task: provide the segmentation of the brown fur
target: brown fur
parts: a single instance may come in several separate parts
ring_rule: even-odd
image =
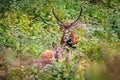
[[[73,32],[72,31],[70,36],[73,44],[73,45],[77,44],[77,35]]]
[[[67,46],[74,48],[76,46],[73,46],[77,44],[77,35],[72,31],[70,32],[65,34],[63,34],[63,36],[61,38],[61,44],[65,44],[65,42]],[[65,35],[67,34],[67,36]],[[65,40],[66,39],[68,40]]]
[[[51,50],[48,50],[44,51],[41,55],[40,60],[41,58],[41,63],[46,64],[50,64],[51,63],[53,58],[54,58],[54,52]]]

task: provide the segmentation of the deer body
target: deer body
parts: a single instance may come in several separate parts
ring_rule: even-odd
[[[68,46],[74,48],[76,46],[74,46],[77,42],[77,35],[73,32],[71,32],[71,33],[67,35],[63,34],[61,40],[61,44],[67,43],[65,44]]]
[[[77,35],[73,32],[72,31],[70,37],[73,44],[74,46],[77,42]]]
[[[47,50],[43,52],[40,58],[41,58],[41,62],[45,64],[50,64],[51,63],[53,58],[54,58],[54,52],[51,50]]]

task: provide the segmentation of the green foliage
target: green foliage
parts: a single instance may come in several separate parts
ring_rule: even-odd
[[[78,16],[77,15],[79,12],[79,5],[83,5],[84,6],[82,18],[81,20],[86,24],[88,28],[90,23],[91,30],[90,28],[86,29],[85,34],[87,37],[91,37],[92,38],[96,37],[103,40],[109,39],[113,34],[117,36],[115,37],[119,37],[120,33],[119,35],[119,10],[120,8],[116,5],[120,3],[118,3],[115,1],[113,1],[114,4],[112,8],[108,8],[107,6],[103,6],[101,2],[100,5],[92,5],[88,2],[82,1],[70,1],[66,0],[64,3],[62,0],[58,1],[46,1],[38,0],[40,1],[33,0],[35,1],[27,0],[18,1],[20,0],[9,1],[5,0],[6,1],[1,1],[1,6],[5,6],[4,8],[7,7],[4,12],[4,14],[1,19],[0,24],[0,46],[12,47],[18,51],[19,52],[27,52],[38,55],[44,50],[42,49],[50,48],[46,46],[49,45],[50,45],[52,41],[56,41],[57,43],[60,39],[59,38],[61,35],[59,29],[56,24],[56,21],[51,12],[51,7],[54,7],[59,17],[64,21],[68,20],[69,19],[73,19]],[[7,5],[4,3],[6,2],[10,3]],[[3,12],[3,8],[1,7],[1,9]],[[88,31],[93,30],[90,32]],[[3,14],[2,12],[1,15]],[[65,15],[60,15],[63,14]],[[90,34],[92,35],[87,35]]]
[[[47,71],[42,71],[40,72],[41,78],[48,80],[65,80],[78,79],[76,78],[80,76],[73,76],[78,73],[76,71],[77,68],[75,64],[76,63],[70,62],[72,63],[66,63],[68,62],[64,63],[66,62],[62,63],[58,62],[60,63],[57,62],[54,62],[53,65],[50,65],[46,66],[45,70]],[[47,76],[46,78],[44,77]]]
[[[11,48],[16,51],[14,54],[21,53],[28,53],[33,55],[37,57],[45,50],[48,49],[52,49],[51,44],[53,41],[57,43],[57,45],[60,45],[60,39],[62,34],[57,23],[57,21],[54,17],[51,11],[53,7],[55,11],[61,20],[66,22],[72,20],[74,20],[78,15],[80,10],[80,6],[83,6],[83,12],[80,20],[75,30],[75,32],[78,36],[78,41],[76,50],[74,50],[74,53],[82,52],[89,57],[90,61],[101,61],[101,59],[102,55],[100,51],[101,47],[100,48],[101,43],[109,44],[107,45],[112,48],[116,48],[117,44],[120,40],[120,1],[118,0],[65,0],[0,0],[0,48],[4,47]],[[77,75],[76,62],[77,61],[81,61],[78,57],[78,59],[73,58],[73,60],[68,63],[64,62],[62,63],[58,63],[56,62],[51,65],[45,68],[49,70],[48,74],[43,71],[44,72],[39,72],[37,73],[36,69],[33,68],[24,73],[25,69],[27,68],[21,69],[14,69],[9,72],[10,76],[9,75],[10,79],[17,80],[20,80],[21,77],[32,75],[32,78],[35,78],[35,75],[44,79],[57,80],[59,80],[62,76],[64,80],[68,80],[72,79],[75,80],[79,80],[82,76]],[[20,74],[16,75],[17,72],[21,72]],[[80,26],[79,23],[83,23]],[[12,78],[13,75],[15,79]],[[55,69],[59,69],[58,71]],[[76,55],[73,56],[76,57]]]

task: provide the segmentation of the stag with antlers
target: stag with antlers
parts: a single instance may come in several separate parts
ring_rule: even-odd
[[[67,43],[65,44],[68,46],[74,48],[76,48],[75,44],[77,43],[77,36],[73,30],[73,29],[77,23],[77,22],[80,18],[80,17],[82,14],[82,6],[79,14],[77,18],[78,19],[76,19],[72,22],[71,23],[67,23],[67,24],[60,20],[56,14],[55,13],[53,8],[52,11],[52,12],[54,16],[57,20],[60,27],[60,31],[61,30],[63,34],[61,38],[61,44]]]

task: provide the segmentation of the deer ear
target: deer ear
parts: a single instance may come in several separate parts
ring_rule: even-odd
[[[57,47],[55,42],[52,42],[52,46],[55,50]]]

